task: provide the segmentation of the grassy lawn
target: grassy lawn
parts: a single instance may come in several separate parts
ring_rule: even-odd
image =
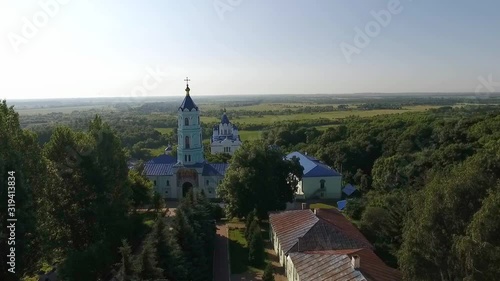
[[[314,203],[316,204],[311,204],[310,207],[312,209],[334,209],[335,207],[333,206],[321,203]]]
[[[248,260],[248,256],[249,252],[247,242],[244,236],[245,227],[242,227],[244,223],[237,223],[233,222],[233,225],[239,225],[235,227],[229,227],[229,248],[230,258],[231,274],[239,274],[247,272],[262,273],[264,269],[267,262],[270,262],[272,257],[268,253],[264,262],[260,267],[256,267],[249,265]],[[267,241],[269,236],[268,223],[263,221],[260,225],[262,230],[262,236],[265,241]]]
[[[236,228],[229,228],[229,240],[230,238],[229,245],[230,259],[231,273],[234,274],[243,273],[247,271],[248,263],[248,253],[247,242],[244,236],[244,229]]]

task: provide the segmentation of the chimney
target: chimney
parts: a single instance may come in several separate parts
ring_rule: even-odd
[[[317,214],[318,208],[314,208],[313,211],[316,216]]]
[[[351,259],[351,263],[353,268],[354,269],[356,270],[360,268],[360,259],[359,255],[353,255]]]
[[[301,209],[304,210],[308,209],[307,208],[307,203],[302,203],[301,205]]]

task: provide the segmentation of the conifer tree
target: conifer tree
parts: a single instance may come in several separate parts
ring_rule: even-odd
[[[262,281],[275,281],[273,273],[274,273],[273,267],[271,263],[269,262],[268,262],[265,269],[263,274]]]
[[[261,233],[260,227],[257,226],[257,228],[254,228],[254,232],[252,234],[248,246],[249,244],[249,254],[248,259],[250,264],[256,266],[257,266],[261,265],[265,258],[264,243]]]
[[[131,249],[126,240],[122,240],[122,247],[118,248],[121,255],[121,261],[119,264],[120,267],[119,272],[117,276],[118,277],[120,281],[133,281],[136,275],[136,270],[133,261],[132,256]]]
[[[138,276],[140,280],[151,280],[151,281],[159,279],[164,278],[162,269],[158,267],[158,263],[156,250],[151,243],[150,244],[148,240],[144,245],[144,247],[140,255],[138,256],[136,261],[138,270]]]

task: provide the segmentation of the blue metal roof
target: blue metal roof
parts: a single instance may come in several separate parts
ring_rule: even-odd
[[[149,163],[149,162],[145,164],[143,174],[147,176],[168,176],[173,175],[173,168],[174,164],[173,163],[167,164],[159,164]]]
[[[290,160],[293,157],[297,157],[301,165],[304,169],[304,173],[303,177],[322,177],[341,176],[341,174],[327,165],[321,162],[317,159],[313,157],[303,154],[299,152],[292,152],[285,157]]]
[[[184,110],[184,109],[188,109],[190,112],[192,109],[196,109],[194,110],[198,111],[198,108],[192,99],[189,94],[187,94],[180,106],[179,109]]]
[[[349,196],[350,195],[356,191],[356,187],[352,186],[354,185],[348,184],[348,186],[347,184],[343,190],[344,193]]]
[[[229,166],[229,164],[225,163],[206,163],[204,166],[202,174],[204,176],[224,176],[226,171]]]
[[[226,114],[227,113],[223,113],[221,120],[221,123],[224,124],[229,124],[230,122]]]
[[[175,164],[177,161],[178,160],[174,157],[170,155],[163,154],[163,155],[158,156],[147,162],[145,163],[148,164]]]
[[[223,136],[223,135],[221,136],[213,136],[212,138],[212,142],[221,142],[225,140],[227,138],[229,140],[234,141],[232,142],[236,141],[239,141],[240,139],[239,134],[238,137],[234,137],[233,135]]]
[[[340,200],[342,201],[338,201],[337,204],[339,210],[343,210],[346,206],[347,205],[347,201],[345,200]]]

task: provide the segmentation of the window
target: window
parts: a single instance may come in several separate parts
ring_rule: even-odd
[[[166,186],[170,186],[169,180],[166,181]]]
[[[210,187],[208,190],[209,195],[210,194],[212,194],[212,189]]]
[[[320,181],[320,187],[321,189],[325,189],[325,180],[323,179],[321,180]]]
[[[188,160],[190,163],[191,159],[191,155],[188,155]]]
[[[186,136],[185,139],[185,148],[189,149],[190,147],[190,141],[189,136]]]
[[[231,147],[224,147],[224,152],[227,153],[231,152]]]
[[[189,126],[189,119],[186,117],[184,120],[185,126]]]
[[[156,180],[154,180],[154,186],[156,186]]]
[[[209,180],[206,180],[206,184],[208,187],[209,183]]]
[[[184,161],[187,162],[187,155],[184,155]]]

